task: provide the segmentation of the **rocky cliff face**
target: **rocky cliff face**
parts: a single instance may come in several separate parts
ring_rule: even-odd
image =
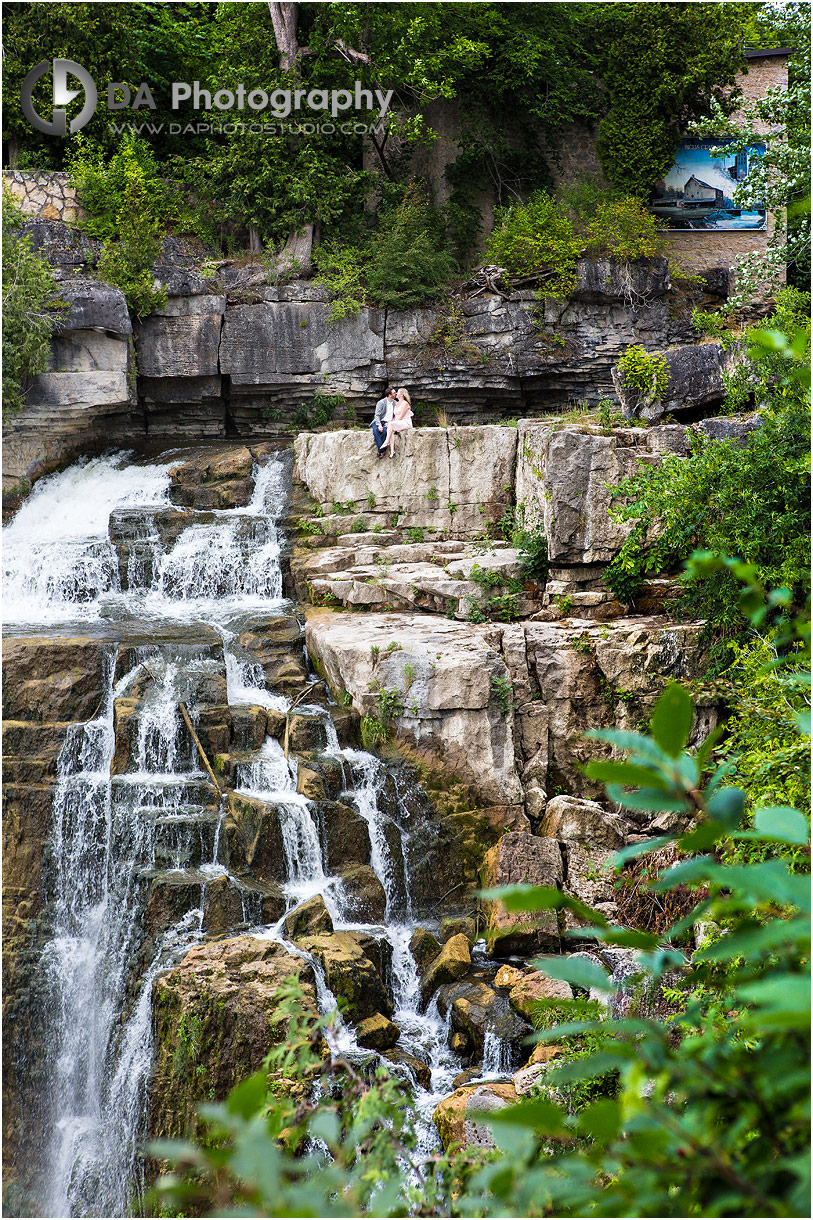
[[[721,299],[728,287],[718,275],[699,288],[673,284],[665,259],[625,267],[606,260],[581,260],[578,283],[568,300],[540,306],[531,292],[516,292],[507,300],[490,292],[454,300],[439,308],[405,311],[367,308],[331,326],[325,289],[304,281],[270,287],[265,267],[224,262],[205,277],[180,245],[169,238],[155,276],[168,292],[166,305],[132,325],[121,292],[92,278],[100,247],[59,222],[37,221],[28,227],[34,246],[53,263],[69,313],[54,340],[49,370],[33,381],[23,413],[10,425],[6,442],[4,487],[7,491],[87,449],[138,440],[239,436],[248,438],[285,435],[309,416],[314,395],[339,396],[345,406],[328,408],[337,422],[365,418],[387,382],[409,385],[415,402],[444,408],[457,423],[477,423],[614,395],[611,371],[621,351],[631,342],[658,349],[695,340],[690,321],[691,307]]]

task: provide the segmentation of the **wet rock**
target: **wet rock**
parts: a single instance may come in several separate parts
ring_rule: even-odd
[[[244,922],[245,918],[242,895],[230,877],[225,874],[208,882],[203,892],[203,913],[202,930],[209,934],[219,934],[234,928]]]
[[[232,721],[235,749],[245,751],[252,751],[259,750],[264,743],[267,731],[268,716],[265,708],[258,705],[230,705],[230,712]]]
[[[313,799],[320,800],[339,801],[341,796],[350,786],[349,768],[345,760],[334,755],[312,751],[299,753],[300,767],[304,767],[318,777],[322,787],[322,796]]]
[[[480,1117],[485,1113],[491,1113],[516,1102],[517,1094],[513,1085],[501,1081],[465,1086],[440,1102],[433,1114],[433,1119],[445,1151],[450,1151],[453,1147],[463,1148],[476,1147],[493,1149],[494,1145],[490,1127]]]
[[[467,1054],[470,1050],[469,1040],[465,1034],[459,1031],[451,1034],[449,1041],[449,1046],[456,1054],[461,1055]],[[469,1073],[461,1073],[461,1075],[469,1075]],[[453,1081],[454,1087],[459,1086]],[[475,1071],[471,1075],[478,1075]]]
[[[551,799],[547,804],[539,827],[541,835],[569,843],[579,843],[594,848],[602,848],[610,851],[619,849],[624,846],[631,828],[629,823],[619,815],[605,810],[596,802],[567,795],[561,795]]]
[[[227,865],[232,871],[246,872],[255,877],[269,881],[283,881],[286,875],[286,866],[279,812],[277,805],[231,791],[227,797],[226,810],[222,831]]]
[[[326,798],[325,786],[320,776],[315,772],[304,766],[300,765],[297,775],[297,786],[296,791],[310,800],[318,801]]]
[[[355,809],[340,802],[321,800],[316,804],[315,812],[326,871],[331,875],[343,872],[353,865],[366,865],[370,862],[371,848],[368,824]]]
[[[390,1050],[385,1052],[384,1057],[392,1063],[407,1067],[421,1088],[428,1090],[431,1088],[431,1070],[428,1064],[408,1052],[400,1050]]]
[[[472,947],[476,939],[476,920],[469,917],[456,917],[448,916],[441,919],[439,934],[441,942],[445,944],[452,937],[462,933]]]
[[[392,1005],[387,995],[380,975],[364,950],[360,938],[356,935],[345,931],[330,935],[324,934],[301,939],[301,946],[316,957],[323,965],[328,986],[339,1001],[344,1001],[349,1019],[357,1023],[377,1013],[392,1016]]]
[[[486,854],[482,870],[483,888],[521,884],[527,884],[561,888],[563,880],[563,868],[560,850],[555,840],[512,832],[503,836],[499,843]],[[483,900],[486,936],[494,956],[503,957],[532,952],[544,946],[559,949],[559,931],[555,912],[509,912],[500,901]]]
[[[458,1073],[454,1078],[452,1082],[453,1089],[457,1090],[473,1081],[478,1080],[482,1073],[476,1068],[470,1068]],[[460,1038],[460,1035],[455,1036]]]
[[[341,879],[346,911],[353,922],[370,923],[383,923],[386,916],[386,894],[380,881],[371,867],[362,865],[343,873]]]
[[[15,638],[7,637],[3,643],[3,719],[33,722],[87,721],[99,710],[106,687],[106,657],[110,647],[103,640],[81,637],[48,639],[44,637]]]
[[[395,1046],[400,1036],[400,1029],[391,1021],[381,1013],[376,1013],[358,1024],[356,1031],[356,1038],[361,1046],[381,1051],[385,1051]]]
[[[443,984],[451,982],[459,978],[467,972],[471,964],[471,959],[469,942],[464,934],[458,933],[445,943],[437,957],[429,964],[421,979],[421,991],[423,1003],[427,1002],[436,989]]]
[[[197,1107],[206,1098],[222,1099],[234,1085],[259,1069],[271,1046],[285,1041],[287,1026],[272,1023],[277,1004],[276,988],[293,975],[301,980],[305,1002],[315,1007],[316,999],[312,969],[305,961],[287,953],[279,944],[246,937],[237,937],[201,945],[189,950],[180,963],[153,983],[153,1006],[156,1041],[155,1062],[149,1097],[149,1130],[151,1137],[181,1137],[192,1133]]]
[[[441,949],[441,944],[433,934],[419,926],[414,931],[410,939],[409,948],[420,973],[424,971],[431,961],[437,957]]]
[[[209,706],[201,706],[198,701],[197,722],[195,726],[198,737],[210,761],[219,753],[226,753],[229,749],[232,737],[232,720],[228,704]]]
[[[321,895],[316,895],[299,906],[286,917],[284,924],[286,936],[293,941],[305,936],[317,935],[323,933],[333,933],[334,929],[332,919]]]

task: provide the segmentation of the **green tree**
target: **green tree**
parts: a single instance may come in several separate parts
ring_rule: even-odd
[[[606,87],[609,107],[598,127],[598,151],[606,177],[615,186],[647,200],[655,183],[670,169],[675,151],[688,121],[706,116],[715,102],[727,113],[735,106],[735,93],[727,93],[743,63],[742,50],[743,29],[751,7],[746,4],[657,3],[599,5],[596,30],[596,67]]]
[[[49,264],[32,250],[30,238],[19,233],[24,218],[9,195],[3,195],[3,274],[3,367],[2,388],[4,421],[15,414],[23,407],[27,380],[46,369],[50,347],[50,338],[56,324],[64,312],[64,303],[59,300],[52,270]]]

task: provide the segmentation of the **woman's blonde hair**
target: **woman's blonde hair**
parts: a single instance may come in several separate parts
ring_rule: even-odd
[[[398,389],[398,394],[404,397],[411,407],[411,398],[409,392],[404,386]]]

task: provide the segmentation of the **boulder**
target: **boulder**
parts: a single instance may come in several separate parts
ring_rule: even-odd
[[[530,1032],[529,1026],[514,1013],[508,1009],[494,991],[480,984],[477,988],[467,988],[463,994],[456,995],[451,1006],[451,1023],[453,1031],[465,1034],[467,1047],[475,1060],[483,1060],[486,1036],[491,1033],[510,1047],[517,1047]]]
[[[631,525],[610,520],[611,494],[609,488],[638,471],[640,462],[657,462],[663,453],[689,454],[684,427],[673,425],[648,429],[636,428],[614,429],[609,436],[596,429],[569,427],[558,430],[538,421],[522,420],[518,424],[519,442],[515,498],[524,505],[526,527],[544,527],[551,565],[605,564],[614,558],[631,529]]]
[[[409,948],[418,968],[418,972],[423,972],[426,968],[438,955],[441,949],[440,943],[433,934],[418,926],[414,931],[410,939]]]
[[[563,880],[562,858],[558,843],[552,839],[514,832],[502,836],[498,844],[486,853],[481,873],[483,889],[509,885],[526,884],[561,888]],[[559,949],[559,930],[555,912],[509,912],[499,900],[482,900],[485,920],[485,935],[494,956],[503,957],[532,952],[544,946]]]
[[[237,446],[225,452],[207,453],[198,458],[194,458],[170,469],[169,474],[172,485],[170,494],[174,503],[198,509],[229,509],[247,504],[253,491],[253,458],[246,446]]]
[[[472,947],[476,939],[476,920],[469,917],[462,917],[446,916],[441,920],[439,932],[440,941],[445,944],[451,937],[463,933]]]
[[[649,424],[657,423],[664,415],[685,412],[695,412],[721,404],[725,395],[723,372],[726,362],[725,353],[720,343],[712,342],[676,348],[662,353],[667,369],[667,385],[662,397],[654,400],[635,389],[626,386],[618,369],[613,368],[613,382],[627,420],[638,414]]]
[[[422,1000],[425,1005],[435,990],[443,984],[458,979],[467,972],[471,964],[470,946],[465,934],[459,933],[444,944],[439,954],[427,967],[421,978],[421,990]]]
[[[596,802],[567,795],[561,795],[551,799],[547,804],[539,828],[540,834],[568,843],[577,843],[610,851],[619,849],[626,844],[631,827],[620,815],[605,810]]]
[[[512,470],[517,450],[517,433],[514,428],[487,426],[462,429],[421,428],[398,440],[402,461],[379,462],[368,433],[339,431],[299,435],[295,441],[296,475],[326,513],[336,501],[364,506],[370,493],[375,497],[375,511],[384,522],[387,514],[401,513],[406,526],[455,532],[456,537],[472,537],[482,533],[484,517],[497,522],[508,507],[512,482]]]
[[[347,931],[302,938],[300,946],[322,963],[327,985],[339,1001],[343,1001],[346,1012],[350,1020],[357,1023],[377,1013],[392,1016],[392,1006],[378,972],[363,947],[362,938]]]
[[[343,904],[346,917],[352,922],[361,923],[383,924],[386,917],[386,893],[381,882],[372,868],[366,865],[360,865],[343,872],[341,879],[341,888]]]
[[[395,1046],[400,1036],[400,1028],[381,1013],[376,1013],[358,1024],[356,1031],[356,1038],[360,1046],[380,1051],[386,1051]]]
[[[223,1099],[233,1086],[260,1068],[271,1046],[285,1041],[286,1027],[273,1022],[277,1004],[276,991],[280,983],[293,976],[301,981],[304,1002],[316,1009],[316,996],[311,966],[276,943],[242,936],[202,944],[188,951],[178,965],[156,979],[153,985],[153,1012],[156,1051],[149,1098],[149,1132],[152,1137],[184,1137],[192,1133],[198,1106],[207,1098]]]
[[[512,1007],[519,1015],[530,1021],[539,1002],[543,1000],[573,1000],[573,992],[571,986],[564,981],[553,979],[540,970],[525,974],[520,980],[514,982],[509,991],[509,1000]]]
[[[516,1102],[517,1094],[513,1085],[501,1081],[464,1086],[438,1104],[434,1112],[433,1119],[445,1151],[455,1148],[494,1148],[494,1143],[490,1127],[482,1121],[482,1115],[496,1111]]]
[[[296,940],[304,936],[317,935],[323,933],[333,933],[334,929],[332,919],[321,895],[316,895],[296,908],[285,918],[284,925],[286,936],[291,940]]]
[[[90,331],[99,331],[126,338],[132,335],[133,329],[126,301],[121,289],[95,279],[79,277],[61,281],[58,295],[69,304],[69,309],[56,325],[55,332],[59,336],[67,332]]]
[[[594,907],[600,904],[615,904],[617,900],[617,893],[614,887],[616,876],[613,867],[616,853],[596,848],[588,848],[576,842],[567,845],[567,876],[565,888],[572,895],[589,906]]]
[[[427,1091],[431,1089],[431,1070],[428,1064],[414,1055],[402,1050],[391,1049],[384,1052],[384,1058],[393,1064],[400,1065],[408,1069],[409,1073],[415,1080],[419,1086]]]

